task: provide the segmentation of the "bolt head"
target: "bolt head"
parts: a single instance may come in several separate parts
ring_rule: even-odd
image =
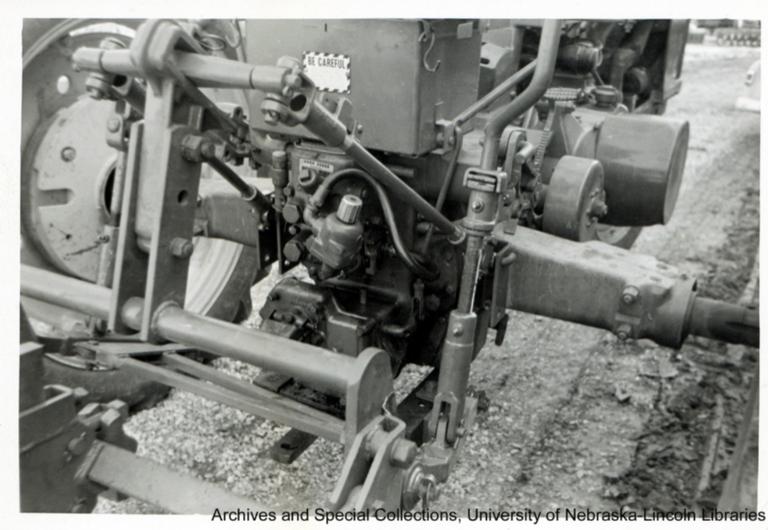
[[[395,441],[391,449],[390,456],[392,464],[401,468],[406,468],[411,465],[415,458],[418,450],[416,444],[411,441],[403,439]]]
[[[67,162],[71,162],[76,156],[76,152],[74,148],[67,146],[62,149],[60,155],[63,161]]]
[[[482,212],[485,207],[485,203],[480,200],[476,200],[472,202],[471,207],[474,212],[477,213]]]
[[[194,249],[193,243],[189,239],[181,238],[174,238],[169,245],[171,253],[178,258],[185,259],[190,257]]]
[[[623,291],[622,296],[622,300],[625,304],[630,305],[636,302],[639,296],[639,291],[636,287],[632,286],[627,286]]]
[[[453,336],[458,337],[462,335],[464,331],[464,326],[460,324],[457,325],[452,328],[452,332]]]
[[[81,433],[79,436],[70,440],[67,445],[67,450],[71,455],[75,456],[79,456],[85,453],[89,445],[88,442],[87,437],[85,433]]]
[[[113,133],[118,131],[120,126],[120,122],[118,118],[116,117],[111,117],[108,119],[107,126],[108,130]]]
[[[624,341],[628,340],[630,336],[631,331],[632,331],[631,327],[627,324],[621,324],[616,330],[616,334],[620,341]]]

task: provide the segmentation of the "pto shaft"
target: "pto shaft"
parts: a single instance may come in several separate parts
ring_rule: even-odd
[[[759,310],[734,304],[696,296],[689,316],[689,334],[732,343],[744,344],[753,347],[759,347]]]

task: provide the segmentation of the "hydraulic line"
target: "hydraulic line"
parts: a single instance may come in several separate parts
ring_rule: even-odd
[[[463,143],[463,132],[459,126],[454,127],[455,138],[454,147],[448,167],[444,176],[442,184],[435,204],[435,209],[441,213],[454,175]],[[428,249],[434,229],[434,225],[430,224],[425,235],[421,249],[422,253],[426,253]]]
[[[391,234],[393,244],[397,253],[408,269],[424,279],[431,280],[437,278],[437,273],[431,270],[421,263],[419,257],[410,253],[405,247],[395,220],[393,209],[385,190],[380,183],[369,174],[359,168],[347,168],[336,172],[330,175],[323,181],[309,200],[308,210],[314,214],[322,205],[331,189],[339,180],[352,177],[362,179],[375,190],[386,222]]]

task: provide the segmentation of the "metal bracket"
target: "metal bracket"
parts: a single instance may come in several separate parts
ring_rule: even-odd
[[[405,471],[412,463],[416,454],[416,445],[403,437],[405,430],[405,422],[393,416],[381,416],[372,421],[358,433],[351,445],[340,476],[330,498],[330,506],[332,510],[357,511],[372,508],[400,506],[403,493]]]

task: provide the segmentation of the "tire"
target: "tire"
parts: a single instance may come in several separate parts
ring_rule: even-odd
[[[81,45],[84,39],[90,47],[107,35],[114,35],[108,29],[97,29],[83,37],[71,32],[94,27],[95,20],[43,20],[27,19],[24,24],[22,35],[23,56],[22,153],[40,148],[37,142],[58,113],[76,103],[84,92],[86,74],[64,69],[69,60],[64,48]],[[259,249],[222,241],[208,240],[201,243],[216,262],[199,274],[197,296],[188,296],[187,309],[225,321],[242,320],[248,317],[251,308],[250,287],[267,273],[260,270]],[[89,401],[107,402],[117,398],[125,401],[135,410],[151,406],[168,395],[169,387],[115,370],[92,370],[78,362],[76,356],[48,352],[44,358],[44,382],[84,388],[89,392]],[[82,274],[62,269],[61,264],[40,241],[40,234],[30,227],[29,201],[22,197],[22,263],[83,278]],[[47,333],[60,327],[64,312],[70,320],[73,313],[49,304],[25,301],[25,308],[38,335],[55,336],[60,333]],[[130,41],[130,33],[139,23],[135,20],[121,20],[113,24],[119,31],[115,34],[125,41]],[[22,196],[30,187],[31,171],[21,171]],[[205,270],[218,270],[218,278],[210,281]],[[58,81],[65,78],[65,89],[61,91]]]

